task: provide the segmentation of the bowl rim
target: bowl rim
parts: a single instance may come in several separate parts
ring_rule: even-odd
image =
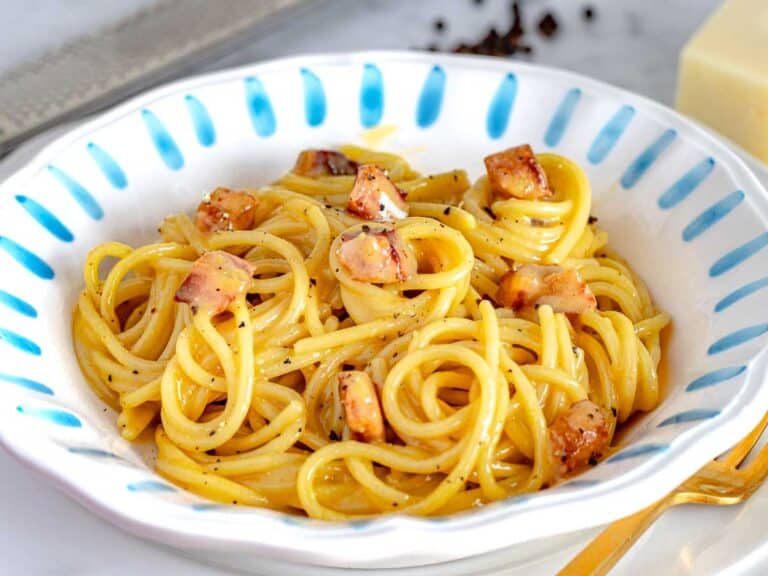
[[[485,538],[461,538],[460,532],[467,529],[485,530],[515,519],[522,513],[540,513],[549,518],[561,518],[556,509],[568,506],[583,512],[585,506],[599,499],[602,504],[588,514],[571,514],[546,528],[529,525],[506,543],[511,544],[599,525],[643,508],[679,484],[709,460],[730,447],[758,422],[768,401],[768,389],[762,368],[768,366],[768,343],[749,360],[745,384],[738,397],[748,388],[764,402],[732,402],[707,433],[703,424],[696,427],[701,434],[682,433],[668,449],[634,469],[596,485],[542,498],[517,498],[515,510],[495,504],[438,520],[397,515],[356,523],[333,523],[306,519],[290,524],[281,522],[277,512],[257,509],[247,516],[254,530],[240,531],[215,528],[239,527],[239,523],[227,523],[227,514],[209,513],[198,523],[184,516],[142,515],[121,504],[91,495],[78,482],[77,475],[60,469],[45,459],[45,454],[30,452],[9,426],[0,420],[0,445],[17,460],[49,478],[55,486],[103,518],[143,538],[151,538],[174,546],[214,549],[258,550],[268,556],[321,565],[363,565],[368,559],[361,554],[379,542],[384,550],[379,558],[390,559],[389,547],[400,544],[408,555],[423,547],[417,536],[428,536],[430,549],[451,542],[474,540],[470,552],[451,556],[455,559],[500,548]],[[58,152],[67,149],[72,143],[154,102],[180,92],[275,70],[316,65],[359,66],[367,62],[455,66],[498,73],[516,71],[567,81],[604,96],[629,99],[643,107],[643,113],[672,124],[696,142],[704,142],[729,171],[748,181],[757,193],[753,207],[766,227],[768,194],[744,161],[716,136],[670,108],[635,93],[580,74],[546,66],[481,56],[379,50],[302,55],[264,61],[178,80],[141,93],[90,118],[46,144],[0,184],[0,195],[7,194],[45,166]],[[284,528],[271,534],[262,529],[277,523]],[[286,532],[297,539],[286,544]]]

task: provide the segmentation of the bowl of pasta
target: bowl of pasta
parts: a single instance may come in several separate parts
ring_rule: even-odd
[[[0,341],[0,440],[5,448],[97,513],[135,534],[242,567],[255,557],[278,564],[384,569],[447,562],[605,523],[650,504],[744,435],[768,407],[764,377],[768,324],[755,313],[768,305],[767,193],[730,148],[672,111],[628,92],[562,71],[479,57],[383,52],[291,58],[198,77],[154,90],[89,120],[49,145],[0,186]]]

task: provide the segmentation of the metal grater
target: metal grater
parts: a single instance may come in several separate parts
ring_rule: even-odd
[[[308,5],[306,0],[163,0],[107,28],[64,45],[61,49],[11,71],[0,79],[0,156],[34,134],[59,122],[81,116],[107,106],[160,81],[183,73],[185,69],[222,56],[236,49],[255,33],[264,19],[282,10]]]

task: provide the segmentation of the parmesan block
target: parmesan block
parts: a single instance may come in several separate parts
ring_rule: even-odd
[[[768,0],[726,0],[687,44],[682,52],[678,78],[677,109],[712,128],[741,146],[763,161],[768,163]]]

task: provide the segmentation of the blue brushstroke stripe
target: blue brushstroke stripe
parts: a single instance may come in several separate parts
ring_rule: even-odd
[[[688,384],[685,390],[687,392],[691,392],[710,387],[734,378],[744,372],[747,368],[747,366],[743,365],[742,366],[730,367],[720,369],[707,373]]]
[[[290,526],[305,526],[311,524],[311,521],[307,519],[301,517],[288,514],[281,514],[279,518],[283,524]]]
[[[92,195],[78,182],[58,168],[51,165],[48,168],[49,173],[64,186],[79,205],[93,220],[100,220],[103,216],[103,210],[100,205]]]
[[[516,75],[512,73],[508,73],[502,80],[489,106],[486,121],[486,127],[488,135],[491,139],[498,139],[505,133],[516,99],[518,88],[518,84]]]
[[[74,235],[57,217],[43,206],[27,196],[22,195],[18,195],[14,198],[25,210],[29,214],[42,226],[55,237],[60,240],[66,242],[72,242],[74,239]]]
[[[743,245],[726,254],[714,263],[709,271],[710,277],[716,277],[721,275],[737,266],[768,245],[768,232],[766,232]]]
[[[5,342],[23,352],[37,356],[41,355],[41,348],[33,341],[10,330],[4,328],[0,328],[0,340]]]
[[[47,386],[39,382],[27,378],[4,373],[0,373],[0,380],[17,385],[29,390],[48,395],[54,395],[54,391]]]
[[[86,147],[89,154],[113,187],[117,189],[126,189],[128,182],[125,173],[116,160],[101,147],[90,141]]]
[[[659,453],[663,452],[669,449],[669,444],[650,443],[648,444],[641,444],[630,447],[619,452],[608,459],[605,463],[614,463],[637,457]]]
[[[657,427],[663,427],[676,424],[692,422],[705,420],[713,418],[719,415],[722,411],[715,409],[693,409],[679,413],[663,420]]]
[[[545,133],[544,141],[547,146],[553,147],[558,145],[562,139],[573,115],[575,109],[581,98],[582,92],[577,88],[573,88],[568,91],[562,100],[554,114]]]
[[[129,491],[136,492],[177,492],[176,488],[168,484],[153,480],[146,480],[129,483],[125,486]]]
[[[716,163],[713,158],[707,158],[695,166],[684,175],[662,194],[657,201],[660,208],[666,210],[673,208],[687,197],[709,176],[714,169]]]
[[[684,241],[689,242],[696,238],[725,217],[744,200],[745,196],[744,192],[739,190],[732,193],[708,208],[686,226],[682,233],[682,237]]]
[[[225,506],[218,504],[204,503],[196,504],[192,505],[192,509],[197,512],[202,512],[225,509]]]
[[[274,134],[276,130],[276,120],[270,99],[261,81],[257,78],[252,76],[245,79],[245,84],[246,102],[252,126],[255,132],[261,137],[268,137]]]
[[[66,450],[73,454],[94,457],[98,458],[102,458],[121,459],[113,453],[103,450],[94,448],[80,447],[70,447]]]
[[[677,132],[673,129],[667,129],[634,160],[626,170],[622,176],[620,183],[624,189],[632,189],[648,170],[671,144],[677,138]]]
[[[423,517],[423,520],[431,524],[442,524],[447,522],[454,517],[451,515],[447,515],[445,516],[427,516]],[[506,504],[509,499],[515,501],[515,497],[511,497],[506,499],[495,501],[486,505],[489,507],[500,508]]]
[[[383,76],[379,67],[373,64],[368,63],[364,65],[363,70],[359,100],[360,114],[360,121],[363,127],[370,128],[378,125],[382,118],[385,104],[384,97],[384,89]]]
[[[370,519],[357,519],[346,522],[346,526],[354,530],[361,530],[370,526],[374,521]]]
[[[40,278],[49,280],[54,278],[55,274],[52,268],[38,256],[9,238],[0,235],[0,248],[7,253],[26,269]]]
[[[768,286],[768,276],[752,282],[739,288],[726,296],[716,304],[714,310],[716,313],[721,312],[742,299],[763,288]]]
[[[45,420],[57,425],[67,427],[78,428],[82,426],[82,421],[73,414],[62,410],[54,409],[27,407],[29,406],[18,405],[16,409],[19,413],[31,416]]]
[[[434,65],[431,69],[426,78],[422,88],[418,102],[416,116],[416,123],[421,128],[426,128],[434,124],[439,116],[441,109],[445,90],[446,80],[446,74],[443,68],[438,65]]]
[[[309,126],[314,127],[322,125],[325,119],[327,104],[323,84],[319,77],[313,72],[306,68],[301,68],[300,72],[302,79],[304,94],[304,103],[305,121]]]
[[[216,133],[214,125],[210,115],[204,104],[197,98],[191,95],[185,95],[185,103],[193,125],[197,139],[200,145],[207,147],[214,145],[216,141]]]
[[[768,331],[768,324],[760,324],[738,330],[719,339],[710,346],[707,352],[710,355],[714,355],[738,346],[748,341],[756,338]]]
[[[598,133],[589,150],[587,156],[590,163],[594,164],[598,164],[605,160],[608,155],[616,145],[635,115],[635,111],[634,107],[628,105],[624,105],[608,120]]]
[[[23,315],[32,318],[36,318],[38,314],[37,310],[30,304],[24,300],[12,294],[0,289],[0,304],[1,304]]]
[[[567,482],[562,488],[587,488],[592,487],[600,483],[600,481],[596,479],[575,479]]]
[[[163,162],[170,169],[176,171],[184,167],[184,158],[178,146],[168,130],[157,116],[151,111],[144,108],[141,112],[142,119],[155,149]]]
[[[516,506],[527,502],[531,500],[532,496],[528,494],[519,494],[504,499],[498,502],[500,505],[506,507]],[[451,518],[450,516],[443,516],[431,518],[433,521],[438,519],[447,520]]]

